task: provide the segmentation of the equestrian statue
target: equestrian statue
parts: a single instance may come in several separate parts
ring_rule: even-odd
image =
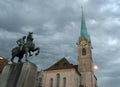
[[[21,60],[24,56],[25,54],[25,60],[28,61],[27,57],[28,59],[28,53],[30,57],[31,56],[32,56],[31,52],[33,52],[38,51],[34,54],[37,55],[38,55],[40,51],[39,47],[35,47],[35,45],[33,41],[34,40],[33,37],[33,32],[29,32],[27,36],[28,37],[24,36],[16,41],[16,42],[18,46],[12,49],[12,51],[11,56],[12,54],[11,62],[14,63],[14,58],[16,57],[20,58],[18,60],[18,62],[21,62]]]

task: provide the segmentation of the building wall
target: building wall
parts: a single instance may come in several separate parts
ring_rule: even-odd
[[[81,76],[79,74],[75,74],[75,80],[74,78],[75,84],[75,86],[73,87],[79,87],[81,84]]]
[[[62,70],[57,70],[45,71],[44,73],[43,82],[43,86],[41,87],[50,87],[50,81],[51,77],[53,80],[53,87],[56,87],[56,75],[59,74],[60,74],[60,87],[63,87],[63,78],[66,78],[66,87],[80,87],[78,86],[80,83],[80,76],[76,73],[75,69],[60,69]]]
[[[98,87],[97,83],[97,79],[95,75],[93,75],[93,85],[94,83],[93,87]]]
[[[95,87],[95,85],[97,82],[96,78],[94,77],[94,73],[90,72],[81,72],[81,76],[82,74],[81,79],[81,84],[85,87]]]
[[[42,82],[43,78],[43,71],[39,71],[37,72],[36,83],[36,87],[42,87],[42,84],[43,80]]]
[[[87,41],[86,41],[84,37],[83,37],[78,45],[78,68],[80,72],[82,75],[81,80],[82,78],[81,82],[82,80],[82,85],[85,87],[95,87],[95,85],[96,81],[94,77],[93,64],[92,56],[91,49],[91,44]],[[83,56],[84,51],[82,50],[85,49],[85,53]],[[86,45],[83,45],[84,44]]]
[[[85,75],[86,81],[86,87],[93,87],[93,78],[92,77],[93,73],[91,72],[86,72],[86,77]]]
[[[81,72],[87,72],[85,71],[90,72],[88,71],[92,72],[92,62],[93,64],[92,60],[91,47],[90,43],[89,43],[83,38],[80,43],[79,45],[78,43],[78,67]],[[82,55],[82,50],[84,47],[86,51],[86,55]],[[86,44],[85,46],[81,46],[81,45],[84,41]]]

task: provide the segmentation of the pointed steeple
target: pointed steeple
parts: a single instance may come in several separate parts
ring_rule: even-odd
[[[87,31],[87,29],[85,19],[84,15],[83,8],[82,9],[81,22],[81,34],[79,38],[79,42],[83,36],[87,41],[91,42],[90,41],[90,37]]]

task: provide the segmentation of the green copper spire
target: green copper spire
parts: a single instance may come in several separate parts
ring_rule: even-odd
[[[81,37],[83,37],[88,41],[90,41],[90,37],[87,31],[87,29],[85,19],[83,11],[83,7],[82,9],[82,13],[81,22],[81,35],[79,39],[80,41]]]

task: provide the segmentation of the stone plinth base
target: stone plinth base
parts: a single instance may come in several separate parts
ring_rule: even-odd
[[[0,77],[0,87],[35,87],[36,75],[37,69],[36,65],[30,62],[26,62],[24,63],[10,64],[6,65],[2,72],[1,76]]]

